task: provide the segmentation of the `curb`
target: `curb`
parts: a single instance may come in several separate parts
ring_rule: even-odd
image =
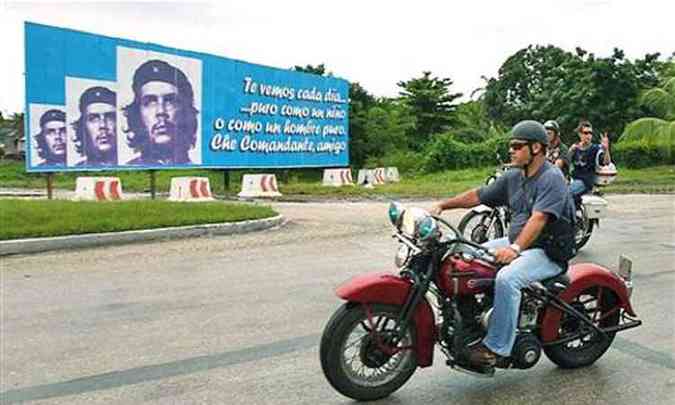
[[[206,236],[240,234],[268,229],[285,224],[285,218],[281,215],[270,218],[229,223],[215,224],[207,224],[188,226],[104,233],[74,235],[44,238],[36,238],[0,241],[0,256],[35,253],[57,250],[126,244],[138,242],[175,239]]]

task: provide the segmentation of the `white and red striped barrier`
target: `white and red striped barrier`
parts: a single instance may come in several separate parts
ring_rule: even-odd
[[[399,173],[397,167],[387,167],[385,170],[385,181],[388,182],[400,182],[400,178]]]
[[[277,197],[282,196],[278,189],[276,176],[272,174],[245,174],[242,178],[241,192],[237,195],[242,198],[273,197]]]
[[[323,186],[330,186],[339,187],[348,185],[350,186],[354,185],[351,172],[351,169],[347,168],[342,169],[325,169],[323,176]]]
[[[171,180],[171,185],[169,201],[185,201],[190,202],[213,201],[214,199],[211,192],[209,179],[206,177],[173,177]]]
[[[380,168],[376,168],[374,171],[374,181],[375,179],[374,185],[381,185],[386,183],[386,173],[385,168],[381,167]]]
[[[122,187],[119,178],[115,177],[78,177],[76,180],[76,187],[74,200],[100,201],[119,200],[123,199]]]
[[[365,187],[372,188],[376,184],[378,184],[375,178],[375,171],[371,169],[360,169],[358,173],[357,184]]]

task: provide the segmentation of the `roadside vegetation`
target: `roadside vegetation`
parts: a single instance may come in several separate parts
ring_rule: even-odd
[[[359,198],[378,199],[401,198],[434,198],[452,195],[483,184],[486,178],[495,171],[496,165],[491,163],[483,167],[427,173],[411,171],[403,172],[399,183],[390,183],[372,188],[365,188],[360,186],[348,187],[328,187],[322,185],[322,169],[308,169],[285,171],[265,171],[277,174],[280,192],[284,195],[280,200],[308,200],[333,198],[342,199]],[[602,189],[607,193],[675,193],[675,165],[663,165],[636,169],[632,169],[619,166],[619,173],[613,184]],[[230,171],[230,189],[226,192],[224,187],[223,172],[214,170],[190,170],[186,171],[167,170],[156,172],[156,190],[160,198],[167,195],[170,189],[171,176],[194,176],[209,177],[212,192],[219,198],[236,199],[241,187],[241,176],[245,173],[252,173],[256,171]],[[54,175],[54,188],[74,191],[77,176],[106,175],[120,177],[123,187],[123,192],[145,193],[149,196],[150,184],[148,172],[122,172],[111,173],[60,173]],[[46,176],[42,174],[26,174],[23,163],[11,162],[0,163],[0,187],[7,188],[46,190]],[[353,176],[356,180],[358,170],[353,168]]]
[[[80,202],[57,200],[0,199],[0,240],[67,235],[110,232],[212,223],[237,222],[245,220],[267,218],[278,214],[268,206],[245,204],[216,202],[210,203],[187,203],[141,200],[114,202]]]
[[[580,119],[588,119],[593,123],[596,143],[601,133],[608,132],[611,141],[612,157],[620,173],[615,182],[603,190],[608,193],[675,193],[675,54],[664,59],[656,53],[631,60],[618,48],[608,57],[599,57],[580,48],[570,52],[554,46],[531,45],[509,56],[494,77],[484,77],[485,84],[467,96],[453,91],[454,80],[425,71],[416,77],[398,82],[399,96],[386,98],[375,97],[357,82],[351,84],[349,95],[349,151],[353,177],[357,178],[358,168],[398,167],[402,182],[369,189],[357,186],[337,188],[321,186],[322,169],[264,170],[229,171],[229,189],[224,188],[224,172],[215,170],[156,170],[156,190],[161,198],[169,192],[170,178],[177,176],[208,176],[214,193],[219,197],[234,199],[240,190],[242,173],[276,173],[280,190],[286,200],[309,200],[327,198],[360,198],[385,199],[446,197],[482,184],[507,155],[508,130],[517,122],[526,119],[542,121],[554,119],[560,123],[562,141],[569,146],[579,140],[574,130]],[[210,222],[235,221],[273,215],[270,208],[224,204],[180,204],[161,201],[132,201],[116,203],[79,203],[64,201],[0,200],[0,239],[22,236],[40,236],[173,226]],[[77,175],[120,177],[124,192],[150,193],[150,172],[121,171],[111,172],[55,173],[52,184],[58,189],[74,190]],[[46,189],[46,175],[26,173],[24,162],[0,161],[0,188]],[[23,134],[24,114],[14,114],[6,118],[0,117],[0,145],[18,141],[15,134]],[[332,75],[321,65],[294,66],[294,70],[320,75]],[[0,159],[5,151],[0,146]]]

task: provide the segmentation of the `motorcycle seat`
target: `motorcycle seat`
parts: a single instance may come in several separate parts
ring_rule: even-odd
[[[566,272],[564,272],[558,275],[541,281],[542,285],[550,291],[555,294],[557,294],[562,291],[569,287],[570,283],[570,279]]]

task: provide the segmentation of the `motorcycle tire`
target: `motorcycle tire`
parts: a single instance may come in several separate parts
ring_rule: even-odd
[[[544,346],[544,352],[551,361],[562,368],[570,369],[589,366],[599,359],[610,347],[617,332],[607,334],[607,340],[591,333],[573,341],[553,346]],[[594,302],[602,308],[602,312],[597,315],[598,319],[602,313],[611,311],[615,307],[617,300],[616,295],[610,290],[604,288],[602,295],[602,303],[598,302],[599,291],[600,287],[593,287],[581,292],[570,304],[576,309],[583,313],[589,313],[589,303]],[[584,324],[573,316],[564,312],[560,322],[559,334],[561,338],[578,332]],[[617,310],[600,320],[594,320],[595,325],[604,328],[619,325],[621,311]],[[594,300],[588,298],[593,296]]]
[[[492,212],[478,212],[471,210],[459,221],[458,230],[462,236],[475,243],[481,244],[491,240],[500,238],[504,236],[504,230],[502,224],[501,219],[497,218],[493,224],[494,232],[490,234],[491,229],[487,229],[485,223],[489,221]],[[469,227],[469,226],[473,221],[475,224]]]
[[[362,304],[346,303],[335,312],[324,329],[320,345],[320,359],[323,373],[333,388],[347,397],[360,401],[369,401],[387,397],[408,381],[418,367],[414,349],[405,349],[393,355],[388,355],[379,350],[368,328],[368,317]],[[401,307],[381,304],[370,304],[372,320],[378,319],[375,325],[384,328],[391,324],[396,327]],[[405,339],[400,343],[404,346],[415,346],[416,339],[414,322],[411,320]],[[379,384],[365,376],[355,375],[362,370],[363,372],[374,371],[371,377],[384,378]],[[352,369],[346,362],[350,360],[365,361],[364,365],[357,370]],[[354,331],[359,328],[363,329],[364,335],[347,344],[348,340]],[[381,374],[376,374],[374,370],[378,370],[389,364],[397,356],[396,361]],[[349,348],[359,351],[353,355],[345,355]],[[378,329],[382,333],[379,337],[386,340],[386,331]],[[382,318],[385,322],[380,325]]]
[[[582,208],[576,211],[576,218],[575,218],[577,230],[575,236],[576,248],[577,252],[581,250],[587,243],[591,237],[594,225],[594,221],[586,218]]]

